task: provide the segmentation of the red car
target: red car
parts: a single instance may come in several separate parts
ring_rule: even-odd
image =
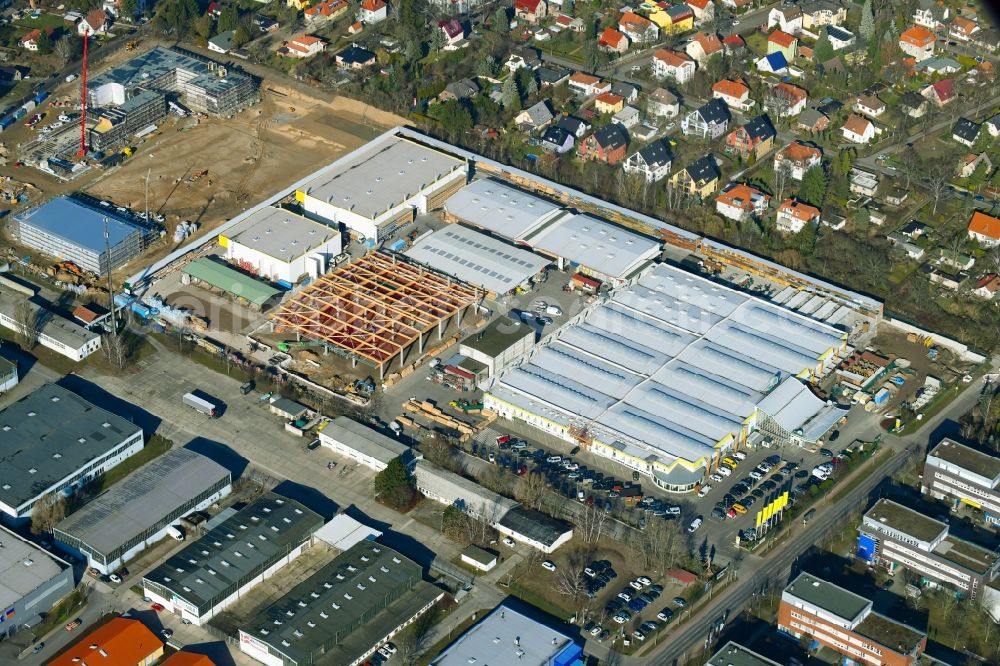
[[[151,608],[155,611],[157,612],[161,612],[165,609],[163,605],[157,602],[155,602],[151,604]]]

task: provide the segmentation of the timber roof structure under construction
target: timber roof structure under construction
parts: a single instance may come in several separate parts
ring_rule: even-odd
[[[479,298],[477,289],[408,262],[377,252],[371,253],[317,279],[271,315],[276,331],[291,331],[313,340],[321,341],[350,358],[372,364],[382,372],[397,354],[402,361],[410,348],[416,343],[418,353],[422,353],[427,336],[437,325],[439,339],[452,317],[461,318],[462,313]]]

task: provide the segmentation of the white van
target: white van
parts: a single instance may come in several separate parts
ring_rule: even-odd
[[[553,304],[546,306],[545,310],[546,314],[553,316],[562,316],[563,312],[560,306]]]
[[[169,536],[175,540],[179,541],[183,541],[185,537],[183,532],[176,526],[169,526],[166,531]]]
[[[699,498],[705,497],[712,489],[712,485],[705,485],[700,488],[697,494]]]

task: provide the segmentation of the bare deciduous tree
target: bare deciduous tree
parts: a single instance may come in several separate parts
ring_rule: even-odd
[[[31,518],[31,532],[37,534],[50,532],[55,525],[65,518],[66,512],[66,500],[51,492],[43,495],[36,501],[32,509]]]
[[[784,200],[784,192],[791,179],[792,167],[790,163],[786,160],[781,160],[773,170],[772,177],[772,188],[775,200],[778,204]]]
[[[29,351],[36,346],[38,339],[38,311],[26,299],[17,303],[15,307],[14,314],[15,321],[18,327],[17,336],[18,342],[25,350]]]
[[[537,472],[530,472],[519,479],[514,489],[514,494],[515,498],[527,507],[537,510],[541,509],[543,499],[545,495],[547,487],[545,476]]]
[[[591,544],[597,543],[600,539],[602,535],[609,516],[608,512],[595,506],[588,506],[578,516],[577,525],[582,537],[586,543]]]

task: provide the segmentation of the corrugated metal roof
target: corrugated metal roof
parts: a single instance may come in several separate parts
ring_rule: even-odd
[[[281,292],[277,289],[244,274],[217,261],[212,260],[206,257],[201,257],[185,265],[182,271],[213,286],[233,294],[259,306],[263,304]]]

